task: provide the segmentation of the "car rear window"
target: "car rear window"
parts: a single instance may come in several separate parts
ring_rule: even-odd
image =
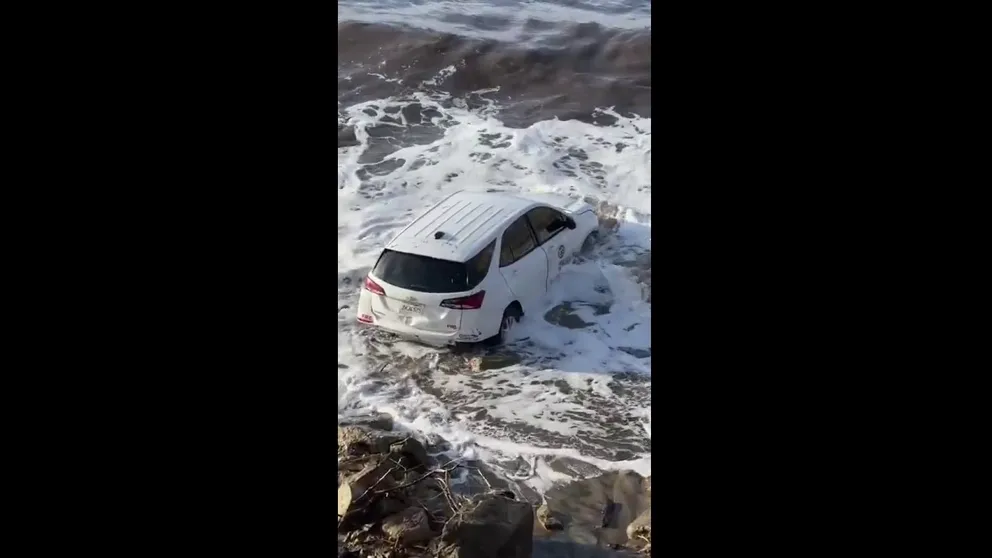
[[[392,285],[409,290],[428,293],[454,293],[467,291],[476,287],[485,277],[488,272],[495,245],[495,240],[466,263],[462,263],[389,250],[384,250],[372,272],[375,276]]]

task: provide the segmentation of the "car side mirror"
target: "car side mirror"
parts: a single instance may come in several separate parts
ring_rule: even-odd
[[[565,217],[565,224],[568,229],[573,230],[576,228],[576,223],[573,218],[569,217]]]

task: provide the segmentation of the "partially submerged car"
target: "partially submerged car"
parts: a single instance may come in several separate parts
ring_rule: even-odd
[[[357,309],[358,321],[425,344],[441,346],[485,341],[496,344],[502,342],[507,331],[538,302],[560,270],[597,230],[598,220],[593,208],[584,202],[553,194],[521,194],[459,191],[423,213],[388,243],[364,282]]]

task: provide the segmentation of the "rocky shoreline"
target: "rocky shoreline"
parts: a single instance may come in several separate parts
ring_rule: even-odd
[[[498,477],[481,462],[440,459],[431,456],[440,453],[403,432],[395,431],[389,415],[374,415],[341,421],[338,430],[338,556],[354,558],[566,558],[649,555],[651,536],[651,480],[631,471],[610,472],[593,478],[556,486],[543,497],[520,483]]]

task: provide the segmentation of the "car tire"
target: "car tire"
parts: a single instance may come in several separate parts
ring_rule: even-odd
[[[497,334],[490,338],[488,341],[490,345],[495,346],[502,345],[505,340],[505,334],[520,321],[521,313],[516,305],[509,305],[504,311]]]

